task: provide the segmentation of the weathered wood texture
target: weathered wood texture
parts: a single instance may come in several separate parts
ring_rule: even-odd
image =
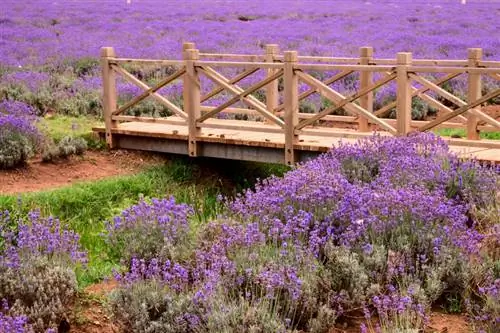
[[[350,140],[371,134],[374,129],[385,135],[407,135],[414,131],[425,131],[435,128],[458,128],[466,130],[467,140],[447,139],[454,149],[481,159],[500,162],[500,143],[480,139],[480,131],[500,131],[500,120],[481,111],[481,106],[500,95],[500,89],[492,90],[482,96],[482,81],[485,76],[495,80],[500,80],[500,61],[482,61],[482,49],[468,49],[468,60],[413,59],[411,53],[398,53],[394,59],[376,59],[370,46],[361,48],[359,58],[299,56],[296,51],[279,52],[279,46],[274,44],[265,45],[265,53],[258,55],[212,54],[198,52],[195,44],[186,42],[182,45],[183,60],[166,60],[118,58],[112,47],[101,48],[101,61],[103,80],[104,133],[108,146],[176,152],[193,156],[206,156],[280,162],[291,165],[312,154],[328,150],[341,136]],[[129,65],[170,66],[176,68],[161,80],[156,80],[152,87],[126,69]],[[152,98],[172,112],[174,116],[160,118],[123,114],[147,98]],[[116,78],[117,74],[145,91],[122,105],[117,104]],[[434,120],[412,120],[412,104],[415,97],[440,111]],[[379,89],[392,82],[396,87],[396,99],[374,110],[374,96]],[[462,75],[466,76],[468,88],[466,101],[443,88],[443,84]],[[315,113],[302,113],[300,103],[316,93],[331,104]],[[174,103],[160,93],[162,88],[179,80],[183,81],[182,104]],[[358,90],[348,96],[336,90],[333,84],[347,78],[358,80]],[[220,94],[230,95],[227,101],[217,106],[209,106],[202,103]],[[214,119],[220,113],[231,115],[244,115],[248,120]],[[201,77],[208,79],[216,86],[203,90]],[[333,128],[339,122],[350,128],[341,130]],[[239,73],[231,77],[227,76],[228,68]],[[308,85],[308,89],[299,92],[299,83]],[[396,119],[382,118],[394,111]],[[252,82],[248,87],[241,83],[249,78]],[[346,116],[334,115],[341,110],[347,112]],[[257,92],[265,94],[265,99],[258,98]],[[154,143],[155,138],[162,138],[162,143]],[[168,148],[168,140],[172,140],[172,149]]]

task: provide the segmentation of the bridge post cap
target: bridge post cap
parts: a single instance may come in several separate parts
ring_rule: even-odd
[[[199,60],[199,50],[197,49],[185,49],[183,53],[185,59],[188,60]]]
[[[366,47],[360,47],[360,56],[363,57],[373,57],[373,47],[369,46],[364,46]]]
[[[266,54],[275,54],[279,53],[279,45],[277,44],[266,44],[265,46]]]
[[[195,49],[196,47],[194,42],[185,42],[181,45],[183,46],[183,51],[185,51],[189,49]]]
[[[285,51],[284,54],[284,61],[287,62],[297,62],[298,60],[298,52],[296,51]]]
[[[397,64],[402,65],[410,64],[412,61],[412,53],[410,52],[401,52],[397,53]]]
[[[100,56],[103,57],[114,57],[116,56],[115,51],[113,47],[102,47],[100,51]]]
[[[467,52],[468,54],[468,59],[481,59],[483,53],[483,49],[481,48],[468,48]]]

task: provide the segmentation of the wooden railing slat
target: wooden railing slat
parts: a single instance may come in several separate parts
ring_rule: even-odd
[[[391,133],[395,134],[396,130],[391,126],[359,106],[348,101],[349,99],[329,87],[322,82],[303,72],[297,71],[299,78],[308,84],[317,87],[324,96],[339,104],[344,102],[343,107],[348,108],[358,115],[363,115]],[[300,129],[308,125],[321,118],[321,116],[326,115],[323,111],[316,116],[299,123],[296,129]],[[389,78],[385,78],[373,85],[365,89],[364,94],[380,86],[395,78],[391,75]]]
[[[283,70],[279,70],[278,72],[271,76],[253,85],[247,89],[240,93],[235,95],[235,96],[226,102],[207,113],[201,116],[197,121],[202,122],[207,119],[213,116],[246,97],[250,94],[261,88],[262,88],[271,82],[278,79],[283,76]]]
[[[235,85],[229,84],[227,79],[219,73],[208,67],[200,67],[200,70],[210,79],[216,83],[221,85],[227,90],[236,95],[244,92],[241,88]],[[271,113],[266,110],[265,106],[262,106],[260,101],[256,100],[252,95],[247,97],[242,97],[241,100],[248,105],[254,108],[258,111],[265,117],[270,120],[282,127],[285,125],[283,121]]]
[[[147,91],[152,88],[138,79],[130,73],[117,65],[112,65],[113,69],[119,73],[128,81]],[[151,93],[151,96],[158,100],[158,101],[164,105],[170,110],[183,118],[187,119],[188,117],[186,113],[164,97],[157,93]]]
[[[169,83],[173,81],[181,76],[185,74],[185,68],[182,69],[173,74],[161,81],[155,86],[147,90],[140,95],[135,97],[131,100],[112,113],[113,115],[117,115],[122,113],[131,107],[137,104],[143,100],[159,90]]]
[[[389,111],[395,107],[396,107],[396,101],[394,101],[381,108],[374,112],[374,115],[379,116],[385,116]],[[437,86],[444,83],[462,74],[463,73],[452,73],[434,82]],[[430,89],[426,87],[424,87],[417,90],[416,90],[412,93],[412,97],[414,97],[421,93],[425,93]]]
[[[468,110],[482,104],[487,101],[500,95],[500,89],[491,92],[485,95],[481,98],[475,101],[464,106],[460,107],[452,112],[439,117],[418,129],[420,131],[425,131],[431,129],[435,127],[439,124],[445,121],[452,119],[458,115],[462,114]]]
[[[229,83],[232,84],[238,83],[238,82],[260,70],[260,68],[251,68],[253,69],[246,70],[230,80]],[[201,100],[202,103],[216,95],[225,90],[223,89],[225,88],[219,87],[214,89],[213,90],[202,97]]]
[[[325,85],[329,85],[349,75],[355,71],[343,71],[332,77],[324,81]],[[315,88],[313,88],[301,93],[298,97],[299,101],[304,99],[317,92],[319,91]],[[277,112],[284,110],[284,104],[280,104],[275,110]]]

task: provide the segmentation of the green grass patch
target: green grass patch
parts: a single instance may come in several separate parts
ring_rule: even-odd
[[[85,139],[91,148],[102,148],[103,144],[93,135],[92,127],[103,125],[103,122],[93,117],[86,117],[82,116],[78,117],[74,117],[62,115],[56,115],[52,117],[42,118],[39,123],[39,128],[57,143],[66,136],[81,137]]]
[[[441,136],[456,137],[465,138],[466,136],[466,131],[463,129],[455,129],[443,128],[435,131],[435,133]],[[500,131],[497,131],[493,132],[481,132],[480,134],[480,138],[484,139],[495,140],[500,140]]]
[[[221,204],[216,199],[219,194],[231,196],[242,189],[252,186],[258,178],[268,177],[272,174],[281,175],[286,171],[286,167],[265,164],[225,161],[222,168],[220,160],[213,160],[178,158],[163,165],[151,167],[135,175],[116,177],[104,180],[75,184],[68,187],[42,192],[23,194],[19,196],[11,195],[0,196],[0,210],[8,210],[18,217],[24,216],[33,209],[39,209],[42,215],[58,217],[62,223],[80,234],[82,246],[90,253],[88,267],[77,272],[80,288],[94,283],[111,274],[113,268],[119,267],[119,263],[110,258],[108,246],[101,235],[105,230],[105,221],[120,213],[124,209],[138,202],[141,197],[148,199],[154,197],[158,198],[174,196],[178,202],[187,203],[194,207],[196,214],[193,223],[203,223],[216,216]]]

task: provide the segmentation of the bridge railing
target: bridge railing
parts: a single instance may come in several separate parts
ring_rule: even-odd
[[[285,160],[290,165],[296,160],[294,147],[300,140],[299,135],[332,136],[331,122],[355,125],[357,132],[368,132],[374,130],[383,130],[393,135],[405,135],[413,131],[425,131],[438,127],[466,129],[468,140],[479,140],[479,131],[500,131],[500,121],[481,110],[481,105],[500,95],[500,88],[494,88],[482,95],[483,75],[494,81],[500,81],[500,61],[482,61],[482,50],[477,48],[468,49],[468,60],[456,60],[412,59],[412,53],[401,52],[393,59],[378,59],[373,57],[372,47],[361,47],[359,58],[301,56],[295,51],[287,51],[280,55],[278,46],[274,44],[266,45],[264,55],[249,55],[200,53],[193,43],[183,43],[183,60],[159,60],[118,58],[112,48],[106,47],[101,50],[101,57],[103,80],[103,102],[107,144],[113,146],[112,133],[119,122],[128,121],[152,122],[187,126],[189,153],[192,157],[197,155],[197,140],[200,136],[202,128],[220,128],[284,134]],[[151,64],[162,66],[173,66],[177,69],[152,87],[126,70],[124,64]],[[147,98],[153,98],[171,112],[173,116],[160,118],[122,115],[128,110]],[[116,74],[145,91],[122,105],[117,104]],[[426,121],[412,120],[412,100],[415,96],[439,111],[435,119]],[[182,79],[183,107],[177,105],[158,92],[165,86]],[[314,95],[319,93],[328,105],[315,113],[299,112],[299,103]],[[447,91],[443,86],[462,75],[467,75],[467,101]],[[390,84],[394,85],[396,98],[375,110],[374,96],[379,89]],[[264,122],[214,119],[221,112],[259,116]],[[354,93],[347,94],[331,87],[345,78],[355,79],[357,88]],[[203,105],[207,101],[223,92],[232,96],[218,106]],[[214,87],[204,92],[201,79],[211,81]],[[239,70],[232,79],[223,71],[228,68]],[[253,82],[246,88],[240,83],[253,77]],[[384,118],[395,108],[396,119]],[[299,83],[307,85],[307,90],[299,91]],[[331,115],[343,109],[348,115]],[[259,98],[255,94],[263,91],[265,98]],[[243,104],[248,108],[234,107],[235,103]]]

